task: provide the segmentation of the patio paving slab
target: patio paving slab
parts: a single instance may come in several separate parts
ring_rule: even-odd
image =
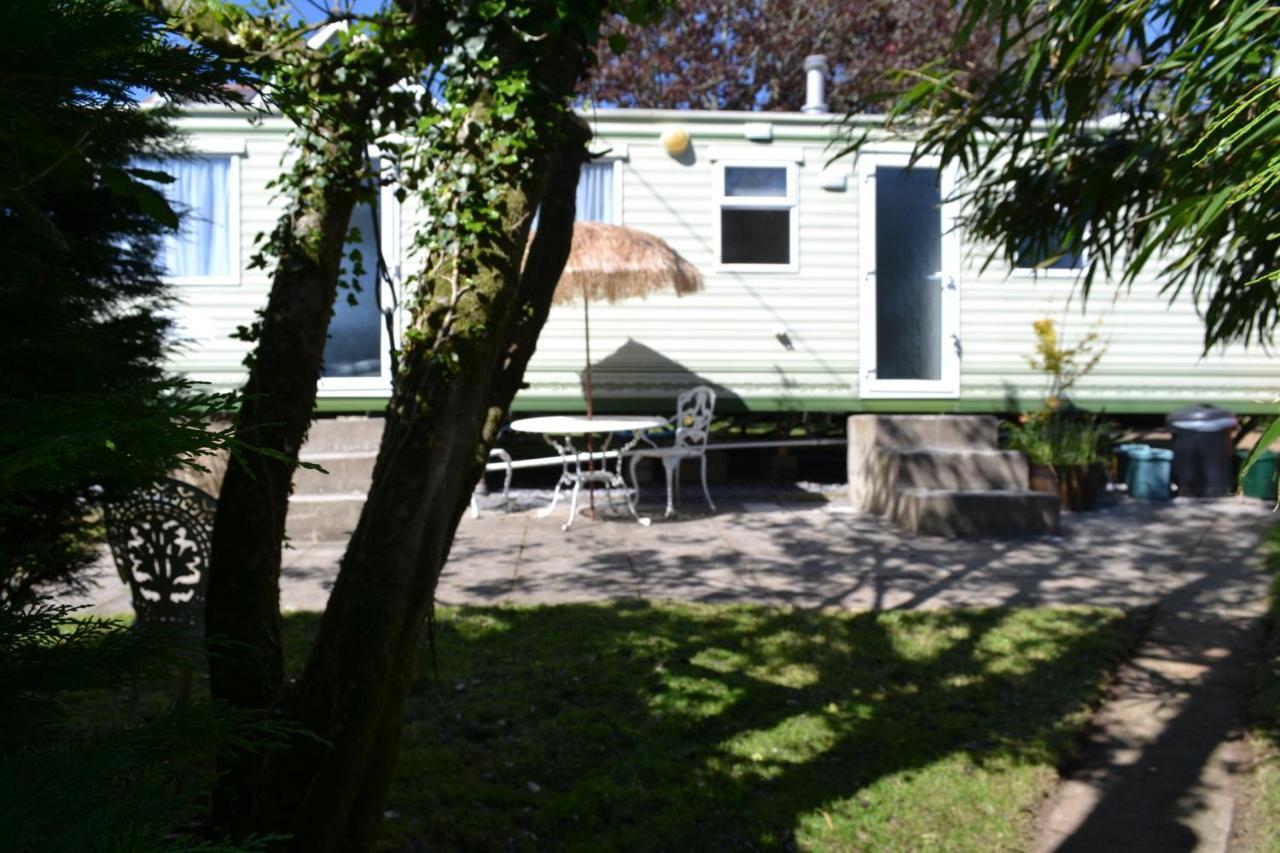
[[[438,596],[450,604],[547,603],[560,594],[576,601],[638,596],[695,601],[735,600],[808,607],[927,608],[966,606],[1095,604],[1134,607],[1150,606],[1175,592],[1184,599],[1183,610],[1198,607],[1195,590],[1202,585],[1219,612],[1249,615],[1259,600],[1260,581],[1249,559],[1273,517],[1264,505],[1223,500],[1158,504],[1125,501],[1093,513],[1066,515],[1062,535],[1003,539],[959,540],[912,536],[876,517],[853,512],[841,503],[780,503],[780,509],[754,512],[737,507],[713,515],[700,512],[643,527],[623,517],[579,518],[569,531],[561,531],[565,510],[545,519],[530,510],[507,513],[486,510],[478,519],[463,517]],[[340,542],[300,543],[285,550],[282,563],[282,602],[292,609],[323,608],[345,545]],[[94,569],[95,591],[76,601],[99,613],[126,612],[128,597],[105,551]],[[1213,529],[1212,548],[1201,547]],[[1250,564],[1247,572],[1225,570]]]

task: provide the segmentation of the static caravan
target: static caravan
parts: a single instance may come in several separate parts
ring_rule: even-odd
[[[701,270],[703,291],[591,306],[594,394],[601,410],[667,410],[680,390],[702,382],[718,389],[721,411],[988,412],[1035,408],[1044,392],[1043,378],[1028,367],[1035,319],[1052,317],[1068,343],[1096,329],[1107,349],[1097,367],[1075,390],[1080,403],[1112,413],[1159,413],[1193,402],[1209,402],[1240,412],[1268,410],[1280,377],[1267,352],[1230,347],[1201,356],[1202,325],[1188,297],[1168,302],[1154,277],[1141,278],[1126,292],[1098,282],[1087,305],[1082,304],[1071,257],[1048,269],[983,266],[987,247],[968,241],[947,198],[958,177],[925,160],[907,169],[907,147],[896,141],[869,144],[857,158],[830,159],[841,134],[830,114],[631,110],[599,110],[582,114],[595,132],[596,159],[584,168],[579,186],[579,217],[631,226],[658,235]],[[219,388],[240,384],[246,346],[232,336],[266,300],[269,280],[262,270],[248,269],[255,233],[269,231],[281,210],[266,185],[279,171],[288,128],[278,116],[251,125],[244,113],[201,106],[180,119],[196,158],[167,164],[177,178],[168,191],[192,213],[167,247],[169,269],[180,289],[179,332],[186,342],[173,367]],[[375,411],[389,395],[388,338],[370,286],[354,305],[339,296],[317,404],[322,411]],[[583,407],[584,342],[581,305],[554,308],[515,406],[522,411],[574,411]],[[367,241],[379,240],[393,277],[401,277],[413,261],[403,250],[415,222],[387,191],[376,209],[360,209],[353,222]]]

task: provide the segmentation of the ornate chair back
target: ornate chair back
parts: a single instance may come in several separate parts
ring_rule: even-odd
[[[104,501],[104,518],[108,542],[121,579],[129,586],[137,620],[140,625],[165,626],[185,635],[198,636],[203,634],[209,558],[216,500],[202,490],[177,480],[165,479],[148,488],[131,491]]]
[[[673,447],[685,449],[705,448],[714,414],[716,396],[714,391],[706,386],[697,386],[679,394],[677,402],[677,409],[674,421],[675,433]]]

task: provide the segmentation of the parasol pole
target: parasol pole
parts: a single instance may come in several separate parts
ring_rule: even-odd
[[[587,418],[594,417],[593,406],[592,372],[591,355],[589,313],[589,306],[591,297],[590,286],[588,283],[584,305],[584,324],[586,355],[585,383],[586,397],[586,408]]]
[[[586,394],[586,411],[588,419],[593,418],[593,398],[590,338],[589,307],[592,294],[589,280],[586,285],[584,303],[584,332],[586,352],[586,368],[585,372]],[[588,472],[594,475],[594,457],[593,434],[587,433]],[[596,518],[594,499],[594,477],[589,477],[589,497],[590,513],[592,518]]]

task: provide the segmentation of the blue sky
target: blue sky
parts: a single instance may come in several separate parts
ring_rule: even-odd
[[[387,0],[290,0],[290,4],[297,14],[307,20],[313,21],[322,20],[326,16],[324,10],[335,6],[344,11],[350,10],[359,13],[369,13],[378,10]],[[237,0],[241,6],[251,7],[253,3],[248,0]]]

